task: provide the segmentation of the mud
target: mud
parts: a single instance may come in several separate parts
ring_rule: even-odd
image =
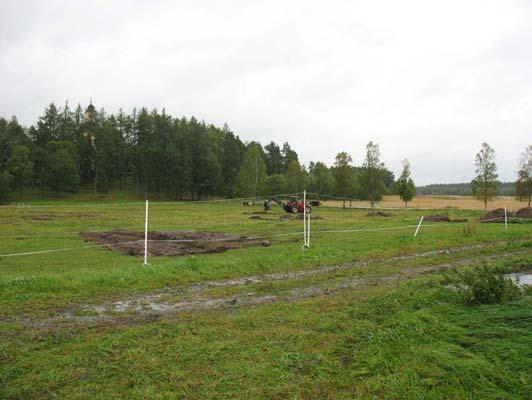
[[[80,327],[104,325],[120,325],[157,320],[165,316],[176,315],[180,313],[208,311],[241,307],[250,307],[283,301],[292,302],[318,296],[330,295],[342,290],[349,290],[385,284],[390,284],[438,271],[493,260],[517,256],[527,251],[515,251],[515,252],[461,259],[449,262],[432,265],[405,267],[399,267],[396,273],[383,276],[371,276],[363,278],[347,278],[335,280],[293,288],[283,293],[275,292],[266,294],[249,291],[244,293],[215,297],[209,297],[204,291],[213,287],[233,285],[243,285],[263,282],[267,279],[289,279],[299,272],[288,274],[274,274],[262,277],[250,277],[231,280],[208,282],[201,284],[177,287],[156,293],[139,296],[110,303],[93,306],[88,305],[77,311],[68,311],[58,316],[37,320],[17,320],[24,325],[29,325],[35,328],[48,329],[55,329],[63,327]],[[167,297],[172,294],[182,298],[177,301]],[[322,268],[319,272],[326,272],[328,269]]]
[[[512,273],[505,275],[509,278],[517,285],[522,286],[532,286],[532,271],[527,271],[529,272]]]
[[[233,235],[222,233],[208,232],[175,231],[177,232],[148,232],[149,250],[149,256],[181,256],[205,253],[218,253],[233,249],[237,249],[245,246],[268,245],[271,243],[258,238]],[[86,240],[94,242],[115,251],[119,251],[128,255],[139,256],[144,256],[144,233],[140,232],[120,230],[105,232],[80,232],[80,236]]]

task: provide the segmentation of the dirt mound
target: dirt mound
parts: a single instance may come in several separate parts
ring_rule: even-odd
[[[430,215],[425,217],[424,216],[424,221],[429,222],[449,222],[451,221],[448,215]]]
[[[515,214],[516,217],[523,218],[532,219],[532,207],[524,207],[517,211]]]
[[[371,217],[375,216],[386,217],[390,217],[391,215],[390,213],[382,211],[379,211],[375,212],[370,212],[366,215]]]
[[[488,212],[483,216],[479,219],[483,222],[504,222],[505,216],[505,212],[504,208],[498,208]],[[512,212],[507,212],[507,216],[510,217],[514,215]]]
[[[246,246],[259,245],[266,246],[270,243],[259,238],[251,238],[221,233],[207,232],[175,231],[177,232],[148,232],[148,254],[151,256],[180,256],[204,253],[217,253]],[[144,233],[131,231],[116,230],[107,232],[80,232],[81,237],[99,244],[106,245],[107,248],[121,252],[128,255],[140,256],[144,256]]]
[[[455,218],[457,219],[452,219],[452,222],[459,223],[468,222],[468,218]]]

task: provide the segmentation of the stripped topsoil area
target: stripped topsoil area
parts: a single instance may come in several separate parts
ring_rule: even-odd
[[[258,238],[233,235],[222,233],[208,232],[176,231],[174,232],[148,232],[148,254],[152,256],[180,256],[204,253],[218,253],[247,246],[259,245],[268,246],[271,242]],[[144,232],[120,230],[114,230],[107,232],[80,232],[80,236],[86,240],[89,240],[115,251],[119,251],[127,255],[140,256],[144,256]]]

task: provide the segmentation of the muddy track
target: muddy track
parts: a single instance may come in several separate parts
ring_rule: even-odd
[[[413,266],[399,267],[396,273],[383,276],[371,276],[363,278],[345,278],[293,288],[282,293],[262,294],[250,292],[214,297],[202,292],[212,288],[243,285],[280,280],[301,279],[310,275],[340,270],[379,262],[380,261],[360,262],[311,270],[275,274],[209,282],[187,286],[176,287],[119,301],[97,305],[86,305],[80,308],[76,312],[68,311],[62,314],[43,319],[17,319],[22,325],[45,329],[57,329],[63,327],[73,327],[132,324],[155,320],[165,316],[188,312],[204,311],[240,307],[248,307],[277,302],[291,302],[317,296],[331,294],[338,291],[391,283],[414,278],[420,275],[451,268],[517,256],[530,253],[529,249],[503,253],[465,258],[444,263]],[[425,257],[481,248],[483,244],[465,247],[427,252],[389,258],[388,262],[412,259],[418,257]],[[166,295],[187,297],[186,300],[165,300]]]
[[[152,303],[157,301],[166,296],[181,294],[197,294],[210,289],[254,284],[286,280],[303,279],[310,276],[321,274],[326,274],[365,266],[404,261],[441,255],[449,255],[501,245],[507,244],[506,240],[497,242],[479,244],[401,255],[385,258],[379,258],[368,260],[364,260],[329,266],[324,266],[317,268],[250,276],[209,281],[194,284],[174,286],[130,297],[127,299],[100,305],[102,306],[89,306],[84,308],[103,312],[105,309],[117,311],[125,311],[130,308],[129,304],[144,303]]]

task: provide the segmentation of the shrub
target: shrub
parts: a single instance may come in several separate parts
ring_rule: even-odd
[[[498,269],[484,265],[460,272],[456,271],[449,276],[452,282],[463,293],[465,302],[472,304],[492,304],[502,302],[502,301],[515,299],[521,297],[521,290],[513,281],[506,276],[504,272]]]

